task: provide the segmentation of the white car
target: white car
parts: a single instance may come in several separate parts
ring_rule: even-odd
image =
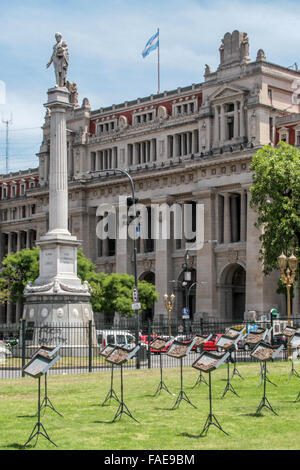
[[[0,364],[1,364],[5,363],[7,356],[11,356],[12,354],[11,352],[3,341],[0,341]]]
[[[100,347],[104,347],[109,344],[118,346],[131,347],[135,344],[135,338],[129,331],[123,330],[116,330],[110,329],[112,330],[96,330],[97,340]]]

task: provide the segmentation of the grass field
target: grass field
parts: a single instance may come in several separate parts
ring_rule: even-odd
[[[265,407],[258,416],[256,411],[263,395],[263,387],[260,383],[260,367],[258,363],[238,364],[238,370],[243,378],[235,376],[231,382],[239,397],[229,391],[222,399],[227,377],[227,366],[222,366],[212,373],[212,400],[213,412],[228,436],[214,426],[210,427],[206,436],[199,437],[209,412],[208,386],[203,383],[193,388],[199,373],[190,366],[183,369],[183,388],[196,409],[183,400],[177,409],[172,410],[180,387],[180,368],[164,369],[164,381],[174,396],[163,391],[154,397],[160,378],[160,370],[124,370],[124,401],[130,411],[139,423],[124,414],[116,422],[112,422],[119,406],[113,399],[106,406],[101,406],[110,388],[110,372],[104,372],[76,375],[48,375],[48,395],[61,417],[48,407],[42,415],[42,422],[52,440],[63,450],[202,450],[260,450],[300,449],[300,401],[295,402],[300,389],[300,379],[294,376],[289,380],[291,362],[268,363],[268,377],[277,387],[267,382],[267,397],[278,417]],[[0,380],[0,450],[18,450],[26,442],[37,420],[37,380],[28,377],[21,379]],[[34,439],[28,449],[57,449],[42,436],[35,443]],[[120,397],[120,371],[115,369],[114,389]],[[208,374],[203,376],[208,380]]]

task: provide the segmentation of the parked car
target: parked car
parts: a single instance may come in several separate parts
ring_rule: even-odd
[[[221,334],[213,334],[213,335],[208,341],[203,344],[203,351],[215,351],[218,349],[216,345],[217,342],[221,336],[224,336]]]
[[[140,341],[141,345],[143,345],[148,349],[149,345],[149,341],[151,345],[151,342],[158,336],[154,335],[149,335],[151,336],[145,335],[141,335],[140,337]],[[152,353],[152,348],[151,351]]]
[[[8,356],[12,356],[12,352],[11,352],[9,347],[8,346],[5,342],[0,340],[0,364],[3,363],[1,364],[5,363],[6,360]]]
[[[123,330],[115,330],[96,330],[97,339],[99,346],[104,347],[109,344],[119,346],[127,346],[135,344],[135,338],[129,331]]]
[[[253,349],[256,345],[257,344],[247,343],[246,342],[246,338],[243,338],[243,337],[238,341],[237,346],[239,350],[249,351]]]
[[[277,335],[273,335],[273,342],[272,340],[273,345],[279,345],[283,344],[285,348],[286,347],[288,342],[288,338],[285,335],[281,334],[275,334]]]

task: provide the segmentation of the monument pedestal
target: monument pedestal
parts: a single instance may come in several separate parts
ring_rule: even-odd
[[[69,101],[69,91],[64,87],[57,86],[48,90],[48,101],[46,105],[50,112],[50,163],[49,186],[49,231],[36,243],[40,248],[40,269],[39,276],[34,283],[27,284],[24,293],[26,300],[24,307],[23,318],[32,324],[34,331],[31,344],[55,345],[62,344],[61,354],[67,354],[68,348],[72,347],[72,353],[77,349],[83,356],[85,347],[88,351],[90,334],[88,326],[93,319],[93,313],[90,301],[90,288],[87,282],[82,282],[77,275],[77,250],[81,243],[68,231],[68,180],[67,159],[66,112],[73,107]],[[92,339],[93,345],[97,344],[95,331],[93,331]]]

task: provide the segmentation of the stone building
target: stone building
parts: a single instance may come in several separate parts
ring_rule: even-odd
[[[147,208],[150,222],[153,218],[153,204],[180,205],[185,211],[190,205],[192,216],[191,224],[195,227],[197,214],[195,207],[200,203],[204,208],[204,243],[202,249],[191,249],[191,240],[186,238],[154,239],[150,236],[137,242],[138,277],[154,283],[161,297],[152,311],[144,313],[157,319],[167,316],[163,300],[163,294],[174,292],[176,296],[175,315],[180,320],[186,301],[186,289],[181,286],[186,268],[190,273],[190,288],[188,299],[192,320],[211,317],[230,321],[241,318],[254,311],[259,315],[266,314],[273,306],[284,312],[285,298],[276,294],[278,272],[265,278],[258,257],[260,245],[258,230],[253,226],[257,215],[249,205],[250,197],[251,175],[249,167],[253,154],[263,145],[277,142],[279,133],[284,134],[289,118],[300,112],[293,87],[299,76],[297,71],[268,62],[263,50],[259,50],[254,61],[249,59],[249,43],[247,34],[236,31],[225,34],[220,47],[220,64],[214,72],[206,65],[202,82],[99,109],[92,109],[86,97],[80,106],[72,93],[70,101],[74,106],[67,116],[68,140],[69,203],[69,230],[81,240],[84,252],[96,265],[99,271],[133,273],[132,240],[109,239],[99,240],[96,235],[96,226],[99,219],[96,214],[98,206],[108,202],[118,207],[119,196],[131,196],[129,180],[120,174],[104,173],[108,169],[117,168],[127,169],[134,180],[136,196]],[[47,113],[43,127],[43,139],[40,149],[38,170],[31,170],[1,177],[1,255],[31,244],[47,231],[49,156],[49,123],[51,116]],[[2,309],[2,321],[17,321],[20,315],[18,311],[15,316]],[[293,305],[294,313],[300,313],[298,296]],[[20,189],[26,180],[25,195]]]

